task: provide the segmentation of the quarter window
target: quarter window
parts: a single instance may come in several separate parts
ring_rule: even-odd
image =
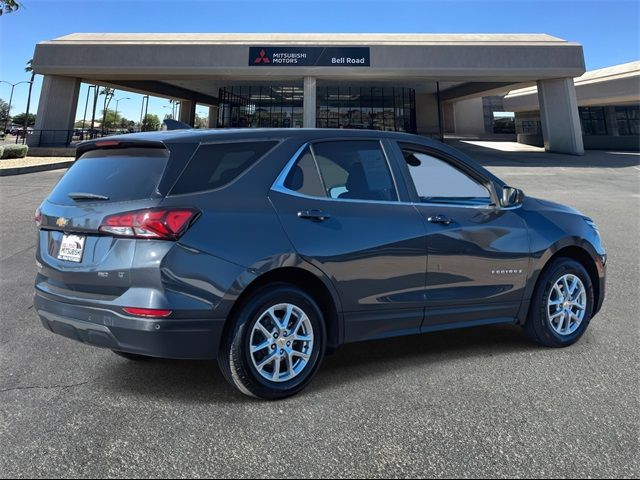
[[[259,142],[243,142],[212,144],[200,146],[172,189],[171,194],[184,194],[215,189],[229,184],[247,170],[273,147],[277,142],[269,141]]]
[[[403,149],[403,155],[408,165],[410,174],[421,202],[428,203],[445,203],[464,204],[485,205],[491,203],[491,199],[488,189],[466,174],[445,161],[436,158],[425,153]]]
[[[302,154],[294,167],[289,172],[285,180],[284,185],[287,189],[306,195],[324,197],[325,193],[315,161],[308,146]]]

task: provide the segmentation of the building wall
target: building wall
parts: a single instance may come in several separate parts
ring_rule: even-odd
[[[483,99],[480,97],[464,100],[454,103],[455,130],[456,134],[469,135],[479,135],[485,133],[485,125],[483,103]]]
[[[610,149],[630,151],[640,151],[640,104],[634,105],[615,105],[579,107],[579,112],[585,149]],[[518,142],[538,146],[543,145],[540,115],[538,111],[516,112],[515,119]]]
[[[427,135],[439,134],[438,110],[437,99],[435,95],[431,94],[420,94],[416,93],[415,99],[416,105],[416,128],[418,134]]]

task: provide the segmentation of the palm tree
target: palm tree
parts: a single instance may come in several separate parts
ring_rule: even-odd
[[[25,122],[24,128],[26,133],[28,126],[29,112],[33,85],[35,77],[35,73],[33,69],[33,59],[31,59],[26,63],[25,72],[31,73],[31,77],[29,85],[28,97],[26,109]]]
[[[105,87],[100,91],[100,95],[105,95],[104,103],[103,118],[101,128],[104,135],[104,131],[106,120],[106,116],[108,109],[109,104],[111,100],[115,94],[115,89],[107,87]]]
[[[17,10],[20,6],[20,4],[15,0],[0,0],[0,16],[4,13],[11,13]]]

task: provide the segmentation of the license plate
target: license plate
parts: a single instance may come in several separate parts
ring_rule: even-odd
[[[76,262],[81,262],[86,237],[77,235],[67,235],[65,234],[62,239],[59,252],[57,258],[61,260]]]

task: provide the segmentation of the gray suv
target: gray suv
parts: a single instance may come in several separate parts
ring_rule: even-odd
[[[606,256],[594,221],[569,207],[523,195],[461,153],[441,143],[413,135],[383,132],[308,129],[254,130],[219,131],[188,130],[126,135],[82,143],[77,149],[77,159],[36,212],[39,240],[34,304],[44,326],[53,332],[139,361],[148,358],[217,359],[226,379],[244,393],[267,400],[295,395],[309,383],[325,355],[344,343],[490,324],[519,324],[533,341],[549,347],[566,347],[579,339],[604,300]]]

